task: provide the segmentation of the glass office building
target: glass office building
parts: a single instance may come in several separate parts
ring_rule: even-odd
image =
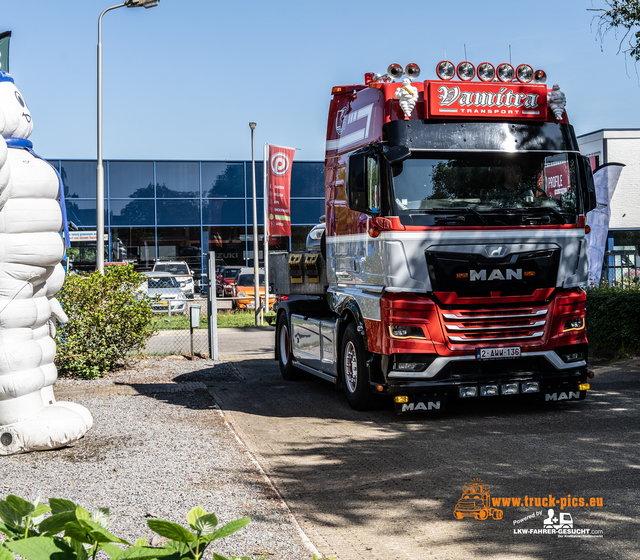
[[[198,276],[202,272],[208,251],[215,251],[218,264],[253,266],[253,242],[252,171],[250,161],[127,161],[105,160],[105,227],[108,239],[105,243],[105,262],[131,262],[139,270],[150,270],[157,259],[186,260]],[[67,252],[73,267],[86,270],[95,268],[96,192],[96,162],[89,160],[49,160],[58,170],[63,180],[68,222],[72,223],[71,249]],[[269,250],[304,250],[306,235],[324,212],[324,162],[294,162],[292,169],[291,200],[292,238],[272,238]],[[257,207],[259,230],[259,258],[262,263],[263,231],[263,162],[256,162]]]

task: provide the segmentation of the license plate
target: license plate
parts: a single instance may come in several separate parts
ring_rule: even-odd
[[[155,305],[163,307],[167,307],[168,306],[168,302],[159,302]]]
[[[517,358],[521,356],[521,351],[520,347],[504,347],[502,348],[488,348],[476,349],[476,358],[479,360],[487,360],[500,359]]]
[[[253,303],[249,303],[251,304],[247,304],[247,308],[249,309],[253,309],[255,308],[255,304]]]

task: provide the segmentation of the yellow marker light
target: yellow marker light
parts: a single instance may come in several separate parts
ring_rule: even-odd
[[[395,403],[401,404],[408,403],[409,399],[409,397],[407,396],[395,396],[394,401],[395,399]]]
[[[469,278],[469,274],[467,273],[456,273],[456,278],[459,279],[465,279]]]
[[[578,385],[578,389],[581,391],[585,391],[590,389],[590,384],[588,383],[581,383]]]

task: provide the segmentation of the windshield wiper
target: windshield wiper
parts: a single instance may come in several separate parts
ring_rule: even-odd
[[[524,211],[530,212],[531,211],[536,211],[540,214],[547,212],[556,217],[563,224],[568,223],[566,217],[560,212],[556,209],[548,206],[542,207],[534,207],[522,209]],[[525,213],[522,217],[523,221],[527,220],[539,220],[542,216],[527,216]],[[546,217],[550,220],[550,216],[544,216]]]
[[[488,224],[487,220],[476,210],[472,208],[467,206],[468,207],[460,207],[438,208],[434,208],[426,209],[430,212],[467,212],[472,214],[478,218],[480,222],[484,225]],[[463,223],[464,221],[464,216],[453,216],[450,218],[448,218],[449,221],[462,218]],[[438,218],[435,219],[438,220]]]

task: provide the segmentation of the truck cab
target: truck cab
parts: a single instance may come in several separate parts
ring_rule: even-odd
[[[302,297],[280,309],[279,327],[291,330],[275,349],[280,360],[285,352],[290,365],[330,379],[344,387],[350,405],[366,409],[380,394],[393,396],[399,411],[442,409],[448,401],[468,398],[525,396],[538,398],[561,391],[584,398],[587,390],[587,342],[584,318],[588,272],[586,213],[595,207],[595,191],[589,162],[581,154],[564,106],[566,99],[558,87],[546,88],[546,74],[527,65],[495,69],[491,79],[485,62],[480,73],[468,61],[457,66],[444,60],[435,67],[438,79],[421,82],[365,74],[365,84],[334,87],[328,120],[325,167],[324,291],[310,290],[293,286]],[[301,330],[313,332],[318,352],[309,358],[309,348],[296,348],[292,335]]]

